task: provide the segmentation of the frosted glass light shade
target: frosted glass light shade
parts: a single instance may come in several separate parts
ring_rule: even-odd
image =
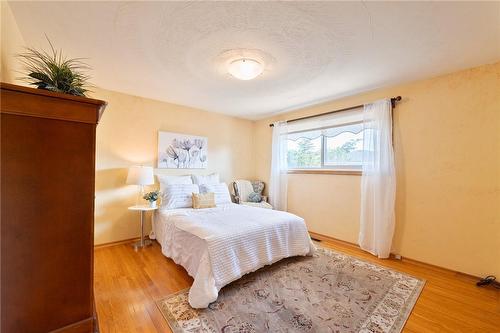
[[[240,59],[233,61],[229,64],[228,68],[228,72],[233,76],[238,79],[243,80],[249,80],[253,79],[259,75],[263,72],[263,65],[257,61],[252,59]]]
[[[150,185],[154,184],[154,176],[152,167],[144,166],[131,166],[129,170],[126,182],[127,184],[138,185]]]

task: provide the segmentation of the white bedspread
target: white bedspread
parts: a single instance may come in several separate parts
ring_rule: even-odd
[[[299,255],[311,255],[314,251],[314,246],[310,239],[304,220],[296,215],[284,212],[232,204],[208,209],[185,209],[165,210],[156,212],[153,227],[154,233],[162,247],[162,252],[184,267],[194,279],[189,295],[190,305],[195,308],[204,308],[217,299],[218,292],[222,287],[246,274],[287,257]]]

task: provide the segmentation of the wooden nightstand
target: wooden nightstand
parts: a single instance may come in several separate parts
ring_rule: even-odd
[[[141,215],[140,222],[141,220],[141,236],[140,241],[137,242],[131,245],[134,247],[135,251],[136,250],[152,245],[152,243],[150,239],[144,239],[144,218],[145,212],[149,211],[153,211],[159,208],[155,207],[153,208],[147,205],[136,205],[134,206],[128,207],[129,210],[136,211],[140,211]]]

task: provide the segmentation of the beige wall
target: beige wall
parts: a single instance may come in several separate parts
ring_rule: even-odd
[[[360,176],[313,175],[309,174],[293,174],[289,176],[288,201],[288,210],[306,219],[309,230],[353,243],[357,243],[357,238],[359,230],[360,181]]]
[[[306,109],[256,122],[255,137],[256,176],[267,181],[269,176],[271,131],[267,124],[276,120],[324,112],[397,95],[403,96],[403,100],[394,111],[394,142],[397,172],[396,227],[392,252],[411,258],[475,275],[500,274],[500,62],[435,78],[348,97]],[[351,242],[357,242],[359,227],[359,212],[360,176],[334,175],[290,175],[288,209],[303,216],[311,230]]]
[[[163,174],[207,174],[213,172],[219,172],[222,181],[229,183],[237,178],[252,178],[254,169],[252,154],[253,122],[223,115],[105,90],[99,89],[92,96],[107,101],[108,105],[98,126],[97,133],[95,239],[96,244],[111,242],[135,237],[140,234],[138,213],[128,211],[127,207],[135,203],[138,187],[125,184],[128,167],[137,164],[156,166],[157,146],[157,134],[159,130],[190,134],[208,137],[208,168],[197,170],[182,170],[160,169],[154,171]],[[146,230],[150,229],[149,218]]]
[[[2,82],[15,83],[20,84],[14,79],[20,75],[16,73],[22,69],[19,63],[15,58],[15,54],[22,52],[23,48],[25,44],[9,5],[6,1],[0,1],[0,26],[1,30],[0,34],[1,38],[0,51],[0,64],[1,62],[0,79]]]

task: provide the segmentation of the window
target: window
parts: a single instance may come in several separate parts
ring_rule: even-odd
[[[320,119],[301,121],[289,124],[288,134],[286,135],[287,159],[288,169],[319,169],[342,170],[361,170],[362,165],[363,145],[363,135],[362,112],[361,108],[354,111],[342,112],[328,116],[321,116]]]

